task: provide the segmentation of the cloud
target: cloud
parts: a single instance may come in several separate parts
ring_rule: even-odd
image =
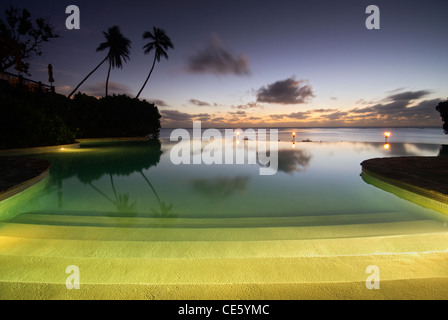
[[[244,111],[237,111],[235,112],[228,112],[229,115],[236,116],[244,117],[248,114]]]
[[[423,98],[432,92],[425,90],[421,90],[419,91],[409,91],[388,96],[384,99],[382,103],[377,103],[371,106],[362,108],[355,108],[348,111],[348,113],[352,115],[352,118],[356,118],[365,121],[370,119],[382,121],[384,124],[389,123],[408,125],[413,124],[417,125],[425,121],[426,125],[436,125],[440,120],[438,115],[435,111],[435,107],[441,99],[424,100],[420,101],[417,105],[413,105],[414,101]]]
[[[191,121],[193,120],[193,116],[190,114],[178,111],[179,110],[164,110],[160,112],[164,120],[175,121]]]
[[[274,120],[281,120],[285,118],[286,117],[288,116],[285,114],[274,114],[269,116]]]
[[[311,113],[310,111],[305,111],[307,112],[296,112],[288,114],[276,114],[270,115],[271,119],[276,120],[281,120],[285,118],[289,118],[297,120],[303,120],[308,119]]]
[[[237,109],[244,110],[251,109],[255,108],[264,109],[264,106],[260,105],[255,102],[250,102],[252,103],[248,103],[243,105],[234,106],[234,105],[230,107],[233,109]]]
[[[287,116],[287,117],[295,119],[301,119],[299,120],[307,119],[309,117],[310,113],[311,112],[294,112],[296,113],[292,113],[288,115]]]
[[[405,101],[415,100],[419,99],[431,93],[430,91],[425,90],[421,90],[419,91],[409,91],[389,96],[384,100],[387,101],[396,101],[407,100]]]
[[[293,77],[284,80],[278,81],[261,88],[257,92],[257,102],[273,103],[286,104],[301,104],[305,103],[312,97],[314,97],[313,88],[304,80],[297,80]]]
[[[325,119],[334,120],[338,120],[342,118],[347,115],[349,114],[347,112],[343,112],[337,111],[339,112],[335,112],[325,116],[327,118]]]
[[[162,116],[162,120],[165,124],[169,125],[182,126],[191,126],[194,121],[199,121],[206,122],[211,120],[212,116],[208,113],[191,114],[182,112],[177,110],[162,110],[160,112]]]
[[[336,109],[332,109],[328,108],[328,109],[321,108],[319,109],[314,109],[310,112],[317,113],[327,113],[339,111]]]
[[[216,75],[225,75],[229,74],[242,75],[246,75],[250,74],[249,59],[244,53],[237,56],[233,55],[228,49],[224,48],[222,42],[216,34],[213,34],[211,39],[205,48],[192,55],[188,58],[186,70],[191,73],[212,73]]]
[[[189,101],[190,103],[195,105],[198,106],[210,106],[210,103],[202,101],[195,99],[190,99]]]
[[[166,107],[170,106],[163,100],[159,99],[151,99],[150,101],[153,103],[158,107]]]

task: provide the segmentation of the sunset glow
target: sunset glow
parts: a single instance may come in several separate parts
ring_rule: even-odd
[[[409,2],[401,1],[379,1],[375,3],[381,10],[382,22],[380,30],[366,28],[366,4],[355,0],[318,2],[276,1],[205,1],[136,1],[131,4],[119,1],[105,11],[101,2],[77,1],[81,17],[80,30],[68,30],[65,25],[66,2],[54,1],[42,3],[26,0],[18,0],[14,5],[27,7],[35,16],[50,17],[62,37],[46,45],[42,56],[33,61],[30,72],[34,81],[48,82],[47,66],[50,62],[54,68],[54,85],[59,93],[68,94],[79,82],[104,57],[96,49],[102,40],[104,30],[114,25],[120,26],[123,34],[132,40],[132,50],[129,61],[123,67],[112,71],[109,86],[110,93],[136,96],[151,66],[152,56],[143,54],[142,32],[156,26],[164,29],[174,43],[174,48],[168,52],[169,60],[163,59],[158,62],[147,86],[139,98],[156,103],[162,116],[162,126],[166,128],[191,127],[194,121],[202,121],[205,127],[299,127],[440,126],[440,116],[434,109],[440,101],[445,99],[448,85],[446,55],[448,44],[446,40],[448,1]],[[107,70],[104,65],[80,88],[81,92],[103,97]]]

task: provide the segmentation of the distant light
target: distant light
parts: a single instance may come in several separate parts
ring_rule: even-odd
[[[66,149],[64,148],[59,149],[62,151],[63,151]]]
[[[385,143],[384,145],[384,149],[386,149],[386,150],[390,149],[390,144],[389,143]]]
[[[385,132],[385,137],[388,138],[392,135],[391,134],[390,132]]]
[[[293,132],[293,137],[295,137],[296,136],[296,132]]]
[[[294,141],[292,147],[293,148],[297,147],[296,146],[296,143]]]

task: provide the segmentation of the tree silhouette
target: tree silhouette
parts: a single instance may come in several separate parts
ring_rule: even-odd
[[[148,54],[153,50],[155,50],[155,53],[153,62],[152,67],[145,81],[136,98],[137,99],[139,98],[147,83],[154,69],[156,61],[160,62],[161,57],[168,59],[167,49],[171,48],[175,48],[170,38],[166,35],[165,31],[159,28],[153,27],[153,33],[146,31],[143,35],[144,40],[151,39],[144,47],[145,51],[143,53]]]
[[[440,102],[436,108],[437,112],[438,110],[444,123],[443,125],[443,129],[445,134],[448,134],[448,99],[447,101],[441,102]]]
[[[164,218],[176,217],[177,215],[172,213],[173,206],[172,204],[168,204],[161,200],[157,192],[152,184],[142,171],[144,170],[140,170],[140,173],[153,192],[158,202],[160,208],[160,212],[154,209],[151,209],[155,217]]]
[[[106,41],[100,44],[96,51],[102,51],[106,49],[109,49],[107,56],[103,59],[97,67],[91,71],[71,93],[68,97],[70,98],[87,79],[101,66],[104,62],[109,61],[109,67],[106,82],[106,97],[108,94],[108,86],[111,68],[122,68],[124,62],[126,62],[129,58],[131,41],[122,35],[118,26],[114,26],[110,28],[109,27],[108,32],[103,32],[106,39]]]
[[[43,18],[35,18],[34,23],[28,10],[15,8],[11,5],[5,12],[5,20],[0,19],[0,71],[4,71],[13,66],[20,73],[25,73],[29,75],[28,71],[30,66],[29,60],[34,56],[42,56],[42,44],[51,40],[60,37],[55,32],[49,22]]]

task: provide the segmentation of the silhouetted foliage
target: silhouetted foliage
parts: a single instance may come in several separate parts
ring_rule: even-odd
[[[100,62],[98,66],[93,69],[78,85],[68,96],[70,98],[89,77],[105,62],[108,61],[109,62],[109,66],[106,83],[106,97],[108,94],[108,86],[111,68],[116,68],[114,67],[122,68],[123,62],[129,59],[131,41],[123,36],[118,26],[113,27],[108,29],[108,32],[103,32],[106,39],[106,41],[100,44],[96,51],[102,51],[106,49],[109,49],[107,56]]]
[[[439,156],[442,156],[447,157],[448,155],[448,145],[441,145],[439,152]]]
[[[6,82],[0,80],[0,149],[18,148],[66,144],[75,142],[75,134],[66,124],[64,119],[67,113],[69,106],[68,100],[65,96],[57,95],[35,93],[11,86]]]
[[[108,32],[103,32],[106,39],[106,42],[101,43],[97,50],[98,51],[109,49],[107,57],[109,64],[108,72],[106,82],[106,91],[105,96],[108,97],[108,86],[111,68],[122,68],[124,62],[126,62],[129,58],[131,41],[122,35],[118,26],[114,26],[108,29]]]
[[[14,66],[17,71],[21,73],[25,73],[29,75],[28,71],[30,66],[29,61],[34,55],[38,56],[42,55],[42,44],[51,40],[60,37],[54,31],[51,25],[43,18],[38,18],[32,21],[30,12],[25,9],[19,9],[15,8],[11,5],[9,9],[5,9],[5,20],[0,19],[0,71],[4,71]]]
[[[75,128],[78,138],[129,137],[137,137],[150,136],[154,138],[159,138],[160,122],[161,116],[156,106],[145,101],[141,101],[129,97],[125,95],[117,95],[109,96],[99,99],[94,98],[78,92],[73,99],[74,107],[72,111],[72,128]]]
[[[136,97],[138,99],[145,87],[154,69],[156,61],[160,62],[161,57],[168,59],[167,49],[171,48],[175,48],[170,38],[166,35],[165,31],[159,28],[153,27],[153,33],[146,31],[143,35],[143,39],[145,40],[149,39],[150,41],[144,47],[144,54],[148,54],[152,51],[155,50],[154,60],[150,71],[142,87],[138,93]]]
[[[67,144],[74,143],[77,138],[148,137],[155,139],[159,137],[161,115],[155,105],[147,102],[131,98],[125,95],[111,96],[99,99],[79,93],[72,100],[60,94],[33,93],[23,89],[10,86],[6,81],[0,81],[0,140],[0,149],[18,148]]]
[[[440,102],[436,108],[437,112],[438,110],[444,123],[443,125],[443,129],[446,135],[447,133],[448,135],[448,101],[444,101],[446,102]]]

